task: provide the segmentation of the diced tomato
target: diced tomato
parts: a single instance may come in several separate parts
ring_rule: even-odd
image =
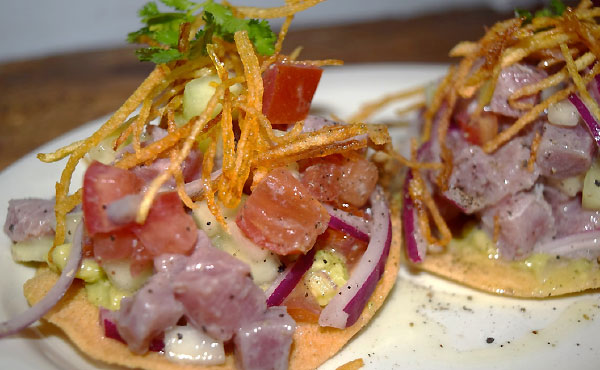
[[[139,243],[139,241],[135,235],[129,230],[121,230],[108,233],[98,233],[92,237],[93,248],[95,257],[100,263],[104,260],[122,259],[130,257],[133,251]]]
[[[495,137],[498,133],[499,126],[498,121],[498,117],[496,114],[488,112],[483,112],[477,120],[472,120],[471,116],[477,105],[477,100],[471,100],[469,101],[463,101],[459,102],[453,116],[455,121],[463,132],[466,140],[476,145],[482,145]]]
[[[132,263],[132,272],[140,271],[148,265],[154,257],[164,253],[175,253],[184,254],[190,252],[196,243],[197,235],[197,229],[193,218],[185,212],[181,201],[175,192],[159,194],[154,201],[144,224],[140,225],[134,223],[123,225],[113,223],[107,216],[106,207],[109,203],[129,194],[139,193],[142,183],[138,177],[129,171],[95,162],[90,165],[84,176],[83,201],[83,206],[85,225],[92,245],[95,258],[101,261],[115,259],[130,258]]]
[[[302,182],[317,199],[324,202],[328,202],[340,206],[346,203],[354,207],[360,208],[366,203],[370,195],[374,189],[378,179],[378,171],[376,166],[372,163],[365,159],[352,160],[339,156],[329,156],[317,161],[307,167],[303,173]]]
[[[106,165],[95,161],[88,168],[84,176],[83,191],[83,202],[84,221],[87,231],[90,236],[100,233],[104,233],[124,228],[127,225],[118,225],[112,222],[108,217],[106,211],[106,206],[111,202],[121,198],[126,195],[136,193],[140,191],[142,184],[140,180],[132,173],[126,170],[111,166]]]
[[[326,230],[329,220],[329,216],[326,210],[292,174],[288,169],[278,168],[273,170],[260,181],[252,193],[247,199],[238,215],[236,222],[239,227],[246,236],[255,243],[281,255],[305,253],[313,246],[318,235]]]
[[[263,113],[269,119],[272,124],[290,124],[304,119],[308,114],[312,100],[322,73],[322,69],[318,67],[299,63],[287,62],[272,64],[263,74],[263,82],[264,86],[263,99]]]
[[[190,215],[185,212],[182,202],[176,192],[160,193],[155,199],[153,203],[147,218],[143,225],[135,225],[131,227],[132,232],[137,236],[144,246],[149,255],[156,256],[166,253],[185,254],[192,250],[197,240],[197,228],[193,219]]]
[[[313,295],[309,291],[303,281],[300,281],[285,299],[282,303],[283,306],[286,306],[288,314],[297,322],[318,323],[318,319],[321,312],[321,307],[317,302]]]

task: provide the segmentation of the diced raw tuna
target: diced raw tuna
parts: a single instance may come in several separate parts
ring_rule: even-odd
[[[519,64],[515,64],[503,69],[498,77],[490,105],[491,111],[502,115],[517,118],[522,115],[522,111],[514,108],[509,104],[508,99],[513,93],[523,87],[540,81],[548,75],[544,71],[528,65]],[[522,97],[518,102],[529,104],[535,104],[539,98],[539,95]]]
[[[154,275],[135,295],[122,300],[120,310],[115,313],[114,318],[120,335],[134,353],[142,354],[146,352],[152,339],[163,333],[165,329],[175,325],[182,316],[184,312],[182,304],[175,299],[168,275],[159,273]]]
[[[199,246],[189,258],[184,270],[173,277],[172,282],[173,289],[177,298],[183,305],[186,317],[193,326],[214,338],[223,341],[230,340],[236,330],[246,323],[254,321],[261,317],[266,309],[266,298],[264,293],[251,279],[249,266],[225,252],[210,246]]]
[[[88,234],[93,236],[99,233],[105,233],[121,229],[128,225],[118,224],[110,220],[107,214],[107,205],[112,202],[122,198],[127,195],[138,193],[140,191],[142,183],[134,174],[126,170],[104,164],[94,161],[87,169],[84,176],[82,205],[84,214],[84,221]]]
[[[352,160],[339,156],[330,156],[330,157],[320,160],[306,168],[302,175],[302,182],[317,199],[324,202],[329,202],[338,205],[346,203],[358,208],[364,206],[374,189],[378,179],[378,171],[376,165],[365,159]]]
[[[13,242],[18,242],[37,238],[48,235],[53,235],[55,226],[54,201],[52,200],[30,198],[32,199],[16,199],[10,200],[7,213],[6,221],[4,225],[4,231]]]
[[[184,314],[191,325],[216,339],[223,341],[231,339],[238,329],[247,324],[263,319],[267,308],[264,292],[254,284],[250,276],[250,266],[227,253],[212,246],[208,237],[203,231],[198,231],[198,238],[195,249],[191,256],[172,254],[162,255],[154,259],[155,273],[145,286],[133,296],[123,300],[119,311],[115,313],[114,319],[120,335],[134,352],[143,353],[147,351],[150,341],[176,323]]]
[[[529,139],[525,137],[517,137],[491,155],[485,154],[480,147],[467,143],[460,133],[451,132],[448,137],[449,145],[453,153],[453,170],[449,180],[449,189],[444,192],[444,196],[455,204],[466,213],[470,214],[495,204],[506,196],[531,188],[539,176],[539,171],[536,167],[531,173],[527,168],[527,163],[530,156]]]
[[[590,168],[595,152],[596,145],[593,139],[587,130],[580,125],[573,127],[560,127],[547,123],[544,126],[544,131],[537,152],[537,164],[539,167],[542,175],[552,178],[558,179],[562,179],[584,173]]]
[[[234,338],[236,360],[236,364],[240,369],[247,370],[255,370],[272,369],[283,370],[288,368],[288,360],[294,332],[295,330],[295,322],[287,313],[285,307],[277,306],[269,308],[259,320],[243,325],[237,332]]]
[[[132,172],[146,184],[150,183],[157,176],[168,169],[170,165],[170,158],[158,158],[149,165],[140,165],[131,169]],[[197,150],[191,150],[190,153],[183,162],[181,168],[184,179],[186,183],[199,178],[201,174],[202,158],[202,153]],[[175,180],[172,178],[164,184],[169,187],[175,187]]]
[[[583,232],[596,230],[600,229],[600,211],[587,210],[582,208],[580,196],[574,198],[551,203],[555,220],[556,228],[556,237],[562,237]],[[548,197],[548,192],[544,192],[547,199]]]
[[[506,198],[496,205],[485,210],[482,215],[482,222],[485,229],[493,236],[496,221],[499,232],[497,243],[501,257],[508,260],[525,258],[530,254],[536,244],[550,239],[555,235],[556,231],[554,224],[554,219],[550,205],[543,199],[541,187],[529,192],[522,192]]]
[[[247,237],[255,243],[281,255],[305,253],[314,245],[316,238],[326,230],[329,220],[329,215],[323,205],[313,197],[305,186],[288,170],[284,168],[278,168],[271,171],[256,187],[244,204],[236,220],[237,225]]]

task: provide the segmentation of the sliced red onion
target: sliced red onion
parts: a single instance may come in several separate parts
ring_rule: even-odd
[[[129,194],[108,204],[106,209],[106,213],[109,219],[116,224],[123,225],[135,222],[137,212],[143,196],[142,194]]]
[[[571,94],[568,98],[569,100],[575,107],[586,124],[589,130],[597,145],[600,146],[600,127],[595,119],[592,114],[584,103],[577,94]]]
[[[368,234],[369,228],[369,221],[341,210],[332,207],[328,205],[324,205],[330,216],[329,227],[343,232],[361,241],[368,242],[370,238]]]
[[[426,244],[421,236],[416,223],[417,219],[416,213],[413,202],[409,194],[409,183],[412,178],[412,171],[409,170],[406,176],[404,187],[404,195],[402,215],[402,225],[404,233],[404,241],[407,254],[410,260],[415,263],[422,262],[426,253]]]
[[[202,179],[198,179],[192,181],[185,184],[185,190],[187,194],[191,197],[196,197],[202,194],[205,190]],[[213,182],[222,174],[222,169],[219,169],[212,172],[210,177]]]
[[[366,250],[354,270],[347,283],[322,311],[319,320],[319,325],[334,327],[342,329],[352,325],[357,321],[364,307],[375,288],[384,271],[391,244],[391,221],[390,214],[383,191],[378,185],[370,198],[371,208],[373,217],[370,230],[371,238]]]
[[[82,259],[82,238],[83,230],[80,222],[76,230],[73,239],[71,250],[65,266],[59,278],[47,294],[38,302],[29,308],[24,312],[4,322],[0,323],[0,338],[16,333],[29,326],[36,321],[40,319],[56,305],[64,295],[73,282],[76,274],[80,267]]]
[[[589,231],[587,232],[579,233],[560,238],[554,239],[548,242],[536,246],[534,252],[570,258],[579,258],[594,259],[600,256],[600,231]]]
[[[99,307],[99,317],[100,323],[104,331],[105,337],[119,341],[126,344],[119,333],[112,314],[112,311],[102,307]],[[155,352],[159,352],[163,351],[165,346],[163,338],[155,338],[150,342],[149,347],[149,351]]]
[[[305,273],[312,265],[316,251],[313,247],[308,253],[299,257],[295,263],[287,267],[285,271],[281,274],[277,278],[265,293],[267,297],[267,307],[281,305],[284,300],[291,292]]]

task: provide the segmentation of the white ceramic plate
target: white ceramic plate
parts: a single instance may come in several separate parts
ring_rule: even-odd
[[[596,369],[600,361],[598,346],[600,295],[595,293],[545,300],[528,300],[497,297],[464,288],[425,274],[413,274],[401,268],[398,282],[384,306],[367,328],[346,346],[344,350],[325,364],[322,369],[332,369],[354,359],[363,358],[366,369],[536,369],[559,368]],[[329,69],[325,72],[313,104],[314,110],[325,114],[332,113],[343,118],[358,110],[360,104],[385,94],[430,81],[442,75],[446,69],[441,66],[384,64],[348,66]],[[88,360],[62,337],[60,332],[47,325],[37,325],[20,334],[0,341],[0,369],[93,369],[110,367]],[[49,165],[38,162],[33,152],[0,173],[0,223],[4,222],[8,199],[28,196],[51,197],[63,164]],[[22,294],[22,283],[34,273],[31,267],[13,264],[10,255],[10,242],[3,233],[0,237],[0,270],[2,299],[0,303],[0,320],[27,308]],[[98,119],[58,139],[36,151],[47,152],[78,139],[91,132],[102,122]],[[404,149],[411,129],[394,129],[394,143]],[[394,120],[394,107],[379,114],[375,120]]]

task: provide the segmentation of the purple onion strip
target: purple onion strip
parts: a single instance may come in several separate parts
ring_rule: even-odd
[[[59,302],[73,282],[76,274],[80,267],[82,259],[82,240],[83,230],[80,223],[75,232],[70,253],[65,266],[59,278],[47,294],[38,302],[20,314],[4,322],[0,323],[0,338],[16,333],[24,329],[43,317],[47,313]]]
[[[590,259],[593,258],[597,258],[600,253],[600,230],[590,231],[570,235],[549,241],[549,242],[536,246],[535,251],[536,252],[565,257],[570,258],[578,258],[582,257]]]
[[[597,145],[600,146],[600,127],[595,119],[592,114],[584,103],[577,94],[570,94],[568,98],[569,100],[575,107],[586,124],[589,130]]]
[[[280,275],[266,292],[267,297],[267,307],[281,305],[284,300],[291,292],[298,283],[304,274],[312,265],[316,251],[313,247],[308,253],[299,257],[297,261],[292,265],[288,266],[286,270]]]
[[[367,249],[356,266],[350,278],[346,283],[323,310],[319,318],[319,325],[333,327],[342,329],[352,325],[356,322],[383,273],[391,245],[391,218],[383,190],[377,186],[370,199],[373,218],[371,225],[370,239]]]
[[[336,230],[343,232],[361,241],[368,242],[370,238],[367,232],[364,231],[359,228],[361,221],[364,225],[364,227],[368,227],[367,221],[360,217],[349,214],[345,215],[343,219],[338,217],[340,212],[346,213],[345,212],[331,209],[330,207],[326,207],[329,212],[330,216],[329,227]],[[348,222],[348,220],[351,220],[351,217],[358,220]]]
[[[412,171],[409,171],[406,176],[404,187],[404,200],[402,214],[402,220],[406,250],[408,256],[411,261],[417,263],[423,261],[424,255],[420,250],[426,248],[419,248],[418,231],[415,223],[416,219],[415,215],[416,211],[408,190],[409,184],[412,177]]]

